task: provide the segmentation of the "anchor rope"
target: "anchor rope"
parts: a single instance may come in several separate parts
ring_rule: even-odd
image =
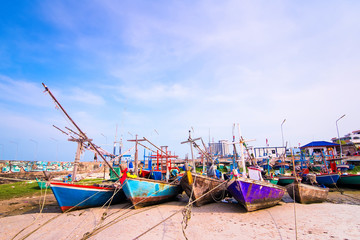
[[[135,239],[137,239],[141,237],[155,228],[178,213],[184,210],[188,205],[192,204],[197,201],[204,197],[204,196],[218,188],[229,181],[231,179],[227,179],[229,180],[226,180],[217,186],[210,190],[204,194],[202,195],[198,198],[197,199],[190,202],[183,208],[178,210],[174,213],[168,217],[152,227],[147,230],[141,234],[134,238]]]
[[[41,196],[39,200],[39,206],[40,210],[39,214],[37,214],[36,218],[27,226],[25,227],[16,234],[12,239],[12,240],[16,237],[22,232],[35,223],[41,214],[44,208],[46,197],[46,193],[48,188],[46,186],[44,195],[43,200],[41,205],[42,193],[42,188],[41,191]]]
[[[190,194],[188,203],[184,208],[182,212],[183,218],[182,222],[181,223],[183,236],[184,236],[186,240],[188,240],[187,236],[185,232],[186,227],[187,229],[188,223],[188,222],[191,218],[191,212],[193,205],[191,204],[189,204],[193,196],[194,188],[193,186],[191,189],[191,194]],[[197,176],[195,173],[194,182],[191,184],[195,185],[197,177]],[[189,172],[190,174],[192,173],[190,172]]]
[[[77,204],[74,206],[68,209],[64,212],[55,216],[52,218],[51,218],[42,224],[40,225],[35,229],[19,239],[25,239],[38,230],[58,217],[63,215],[63,214],[67,213],[77,207],[84,202],[90,199],[100,193],[101,192],[97,192],[95,193]],[[36,219],[32,222],[32,223],[17,233],[12,239],[13,240],[17,236],[23,231],[32,225],[33,225]],[[45,205],[45,200],[44,203]]]
[[[107,223],[104,225],[97,228],[96,227],[90,232],[86,233],[86,235],[84,235],[82,239],[86,239],[91,236],[95,235],[99,232],[107,228],[108,227],[113,225],[112,221],[116,220],[117,219],[131,211],[132,210],[130,210],[117,217],[108,223]],[[146,200],[147,199],[144,199],[132,205],[130,205],[127,209],[126,207],[125,210],[128,209],[128,210],[133,207],[134,207],[139,204]],[[165,190],[163,189],[159,189],[148,196],[151,196],[159,192]],[[171,182],[168,184],[171,185],[177,181],[178,179],[176,178]],[[122,210],[119,210],[108,216],[108,217],[121,211]],[[124,186],[125,182],[121,185]],[[118,221],[117,222],[124,220],[122,219]],[[125,181],[128,181],[127,178]],[[135,214],[137,214],[136,212]],[[105,218],[104,219],[105,221]]]

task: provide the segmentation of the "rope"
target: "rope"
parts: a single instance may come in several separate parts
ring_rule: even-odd
[[[45,204],[46,196],[47,188],[46,186],[44,195],[43,200],[41,205],[42,192],[42,188],[41,191],[41,196],[39,200],[39,206],[40,210],[39,215],[38,213],[35,219],[34,219],[32,223],[31,223],[27,226],[25,227],[16,234],[12,239],[12,240],[16,237],[22,232],[35,223],[41,214],[43,210]]]
[[[190,202],[193,196],[194,187],[192,187],[191,190],[191,194],[190,194],[188,203],[184,208],[182,212],[183,218],[182,222],[181,223],[182,227],[182,231],[183,235],[184,236],[186,240],[188,240],[187,235],[186,237],[185,229],[187,228],[188,224],[188,222],[191,218],[191,212],[193,204],[190,204]],[[192,184],[195,185],[197,177],[196,173],[194,179],[194,180]],[[187,174],[191,174],[190,170]]]
[[[228,179],[214,188],[204,194],[195,200],[194,200],[190,202],[182,209],[178,210],[174,213],[168,217],[152,227],[147,230],[141,234],[134,238],[135,239],[137,239],[141,237],[152,230],[158,226],[162,223],[169,219],[181,211],[182,211],[188,206],[199,200],[209,193],[213,191],[224,184],[228,182],[231,179]],[[186,235],[184,235],[186,239]]]
[[[297,224],[296,211],[295,196],[295,186],[293,183],[293,199],[294,213],[295,229],[295,234],[296,240],[298,239],[297,234]]]
[[[148,208],[137,212],[120,219],[119,218],[123,216],[127,213],[131,211],[131,209],[126,209],[130,211],[128,211],[125,213],[117,217],[110,222],[103,226],[98,227],[100,228],[95,229],[91,232],[89,232],[85,233],[81,239],[81,240],[88,239],[88,238],[97,234],[103,230],[125,219],[132,216],[136,215],[136,214],[144,212],[152,209],[157,207],[159,206],[153,206]],[[116,220],[118,221],[115,221]]]
[[[113,225],[115,223],[110,222],[106,224],[97,228],[94,228],[92,232],[89,232],[84,235],[83,239],[86,239],[91,236],[95,235],[104,229],[106,229],[108,227]],[[135,204],[129,206],[127,209],[129,209],[136,206],[137,205],[146,200],[147,199],[143,199]],[[165,189],[160,189],[149,195],[151,196],[159,192],[159,191],[163,191]],[[113,220],[111,221],[113,221],[128,213],[129,211],[128,211],[123,214],[117,217]],[[167,184],[170,185],[177,181],[177,179],[175,179],[175,180]],[[111,214],[112,215],[120,211],[120,210],[116,212]],[[119,220],[120,221],[124,219]],[[123,186],[125,183],[122,185]],[[127,182],[127,179],[126,180]],[[104,219],[105,221],[105,218]]]
[[[44,223],[42,224],[38,227],[24,236],[19,239],[25,239],[42,227],[49,223],[58,217],[66,213],[67,213],[75,208],[84,202],[88,200],[98,194],[100,192],[96,192],[96,193],[87,198],[76,205],[72,207],[64,212],[60,214],[55,216],[52,218],[48,220]],[[30,224],[30,225],[23,229],[15,235],[12,239],[13,240],[17,236],[24,230],[29,227],[34,223],[36,219]]]
[[[280,240],[282,240],[282,236],[280,231],[276,223],[276,222],[271,213],[269,210],[265,209],[265,211],[267,211],[271,217],[277,230],[280,237]]]

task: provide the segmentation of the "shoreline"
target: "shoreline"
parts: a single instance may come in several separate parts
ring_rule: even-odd
[[[305,205],[296,203],[295,205],[286,193],[279,204],[274,207],[247,213],[244,208],[236,203],[214,203],[198,207],[191,207],[191,217],[185,230],[186,236],[191,239],[296,239],[296,228],[298,239],[360,239],[360,222],[356,220],[360,211],[360,191],[356,190],[345,196],[336,192],[330,193],[329,202]],[[103,208],[92,208],[68,212],[62,215],[55,201],[46,206],[42,214],[34,210],[18,215],[0,217],[0,233],[1,239],[11,239],[23,228],[31,225],[14,239],[18,239],[50,220],[54,219],[29,236],[27,239],[81,239],[95,228],[105,224],[110,224],[88,239],[134,239],[141,235],[140,239],[185,239],[182,230],[182,224],[183,219],[182,210],[187,203],[188,199],[184,194],[179,200],[139,209],[127,209],[130,204],[124,203],[110,206],[107,210]],[[104,212],[108,213],[102,222],[101,220]],[[296,210],[296,225],[294,214],[294,205]],[[345,199],[334,203],[336,199]]]

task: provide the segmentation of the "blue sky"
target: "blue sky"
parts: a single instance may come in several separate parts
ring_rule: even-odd
[[[189,146],[179,144],[188,138],[188,130],[192,128],[194,137],[203,137],[207,142],[209,138],[216,140],[232,138],[232,123],[240,123],[244,137],[257,140],[250,145],[264,146],[267,137],[271,146],[282,145],[281,122],[286,119],[283,126],[284,138],[290,146],[304,145],[313,140],[329,140],[337,135],[335,122],[341,115],[346,114],[339,122],[340,135],[359,129],[358,92],[360,88],[359,74],[360,70],[360,27],[359,22],[360,2],[356,1],[143,1],[59,1],[3,1],[0,13],[0,159],[73,161],[77,145],[67,141],[66,136],[53,128],[53,124],[61,128],[71,127],[63,116],[55,107],[49,96],[43,93],[42,82],[46,84],[77,123],[97,144],[110,151],[118,124],[118,139],[121,135],[124,141],[131,139],[137,134],[148,138],[158,145],[168,145],[170,150],[183,157],[189,152]],[[82,160],[91,160],[93,155],[87,152]],[[132,144],[125,142],[124,148],[130,148]]]

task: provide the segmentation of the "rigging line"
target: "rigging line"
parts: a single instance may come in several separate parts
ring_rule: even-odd
[[[39,214],[37,214],[36,218],[27,226],[25,227],[16,234],[12,239],[12,240],[14,239],[21,233],[29,227],[34,224],[35,220],[36,222],[37,220],[41,214],[43,210],[45,203],[46,198],[47,186],[45,189],[44,197],[42,202],[42,206],[41,204],[41,200],[42,196],[39,200],[39,206],[40,210]],[[42,191],[42,189],[40,190]],[[42,192],[40,193],[42,194]]]
[[[293,201],[294,213],[295,229],[295,234],[296,240],[298,239],[297,230],[297,222],[296,211],[295,196],[295,185],[293,185],[293,194],[294,198]]]
[[[166,221],[181,211],[183,211],[183,209],[179,209],[181,210],[178,210],[174,213],[162,221],[152,227],[136,237],[133,239],[137,239],[141,237],[158,226],[162,223]],[[229,181],[230,180],[227,180],[225,181],[214,188],[210,190],[201,196],[196,200],[189,202],[184,208],[204,197],[206,195],[211,192],[215,189],[221,186]]]
[[[153,209],[159,206],[157,205],[155,205],[139,211],[130,215],[124,217],[120,219],[119,218],[123,216],[127,213],[131,211],[131,209],[127,209],[130,211],[128,211],[124,214],[119,216],[110,222],[105,225],[101,227],[98,228],[100,229],[95,229],[93,232],[89,233],[90,232],[85,233],[81,240],[88,239],[88,238],[93,236],[106,229],[106,228],[110,227],[115,224],[127,218],[143,212]],[[115,221],[116,220],[118,221]]]
[[[267,211],[271,217],[273,222],[274,222],[275,227],[277,230],[280,237],[280,240],[282,240],[282,237],[279,227],[278,227],[276,222],[270,211],[267,209],[265,209],[266,213]]]
[[[106,224],[102,226],[101,225],[98,229],[94,229],[93,232],[87,234],[83,239],[85,239],[96,234],[104,229],[106,229],[110,223],[112,226],[111,222],[110,222]],[[130,210],[112,220],[113,221],[123,216],[132,210],[130,208],[134,207],[142,202],[146,200],[147,199],[144,199],[126,208]],[[164,189],[159,190],[155,192],[150,195],[151,196],[161,191],[166,190]],[[169,185],[173,184],[173,183],[178,180],[176,178],[175,180],[167,184]],[[112,215],[116,213],[116,212],[112,214]],[[123,186],[125,184],[124,182]],[[127,182],[127,179],[126,180]]]
[[[66,213],[67,213],[75,208],[82,203],[93,197],[99,193],[101,192],[96,192],[96,193],[86,199],[82,201],[76,205],[70,208],[64,212],[55,216],[52,218],[48,220],[35,229],[24,236],[19,239],[25,239],[38,230],[55,219],[60,216]],[[19,233],[15,235],[12,239],[13,240],[20,232]],[[32,222],[31,226],[33,224]]]
[[[192,184],[191,193],[189,198],[188,205],[185,206],[182,212],[183,216],[183,219],[181,223],[182,227],[182,231],[184,236],[186,240],[188,240],[187,235],[186,237],[185,229],[187,228],[188,224],[188,222],[191,218],[191,210],[193,205],[191,204],[189,204],[193,196],[194,188],[196,182],[197,176],[197,174],[195,174],[195,176],[194,180]],[[192,175],[193,174],[189,171],[185,174],[189,174],[188,173]]]

